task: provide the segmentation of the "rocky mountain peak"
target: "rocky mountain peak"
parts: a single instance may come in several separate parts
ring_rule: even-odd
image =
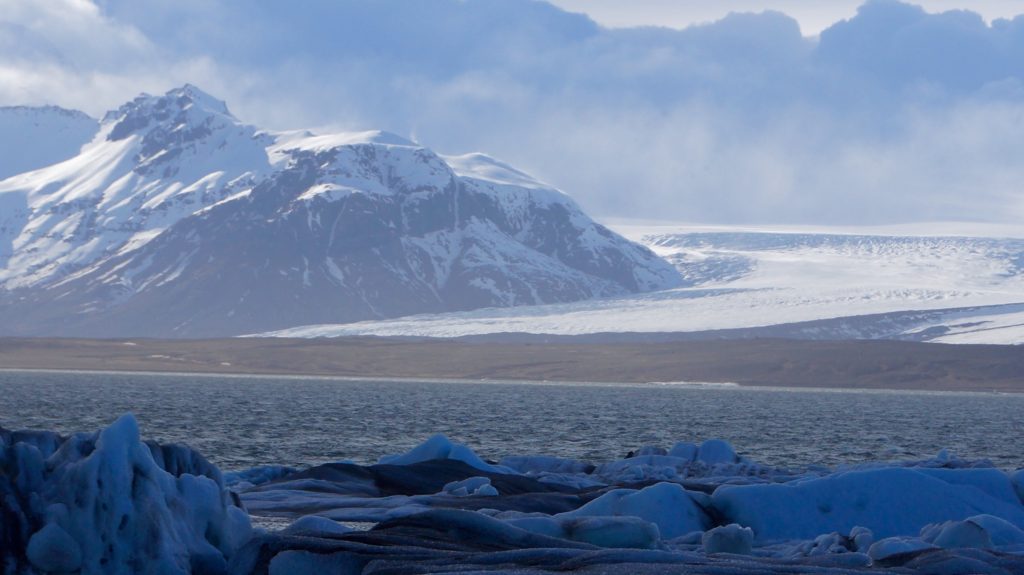
[[[480,154],[447,158],[406,138],[383,131],[328,134],[263,132],[234,118],[223,102],[188,84],[160,96],[142,95],[105,116],[98,137],[63,164],[0,184],[0,201],[11,204],[0,224],[0,315],[8,319],[0,333],[123,335],[178,337],[236,335],[324,322],[340,323],[432,312],[571,301],[672,287],[680,278],[670,264],[591,220],[568,196],[495,159]]]
[[[230,113],[225,102],[221,101],[192,85],[187,84],[181,87],[173,89],[160,96],[141,94],[131,101],[106,114],[102,123],[113,125],[106,138],[111,141],[118,141],[136,134],[145,134],[152,130],[161,129],[165,131],[188,130],[219,120],[223,123],[237,123],[237,119]]]
[[[173,179],[183,167],[180,158],[191,154],[205,164],[210,160],[205,155],[229,150],[230,156],[245,148],[247,157],[266,160],[265,148],[270,138],[257,132],[256,128],[243,124],[231,114],[225,103],[189,83],[159,96],[144,94],[104,116],[103,124],[107,130],[106,141],[117,142],[132,137],[140,138],[136,161],[135,173]]]

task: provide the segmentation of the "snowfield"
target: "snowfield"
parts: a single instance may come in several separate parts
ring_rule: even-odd
[[[625,332],[686,333],[733,330],[714,337],[750,337],[758,335],[820,339],[901,339],[955,343],[1024,344],[1024,229],[963,227],[955,224],[911,228],[851,230],[776,230],[623,224],[610,226],[624,236],[645,245],[677,266],[687,287],[642,294],[563,304],[413,316],[398,319],[347,324],[306,326],[266,334],[284,337],[332,337],[352,335],[454,337],[511,332],[572,335]]]
[[[933,459],[800,469],[774,468],[738,454],[728,442],[716,438],[699,444],[681,441],[672,446],[642,446],[622,459],[597,464],[549,456],[523,455],[485,462],[468,447],[439,434],[405,453],[382,458],[379,464],[328,463],[302,470],[270,466],[225,475],[188,447],[141,442],[134,417],[126,415],[101,432],[62,437],[52,433],[0,431],[0,561],[5,573],[287,573],[297,575],[332,572],[357,574],[434,573],[787,573],[1014,574],[1024,571],[1024,471],[1001,470],[984,460],[964,461],[943,450]]]

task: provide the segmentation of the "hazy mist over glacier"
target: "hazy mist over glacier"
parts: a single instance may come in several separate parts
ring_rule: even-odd
[[[1024,212],[1020,186],[1024,173],[1018,150],[1024,149],[1024,16],[1011,19],[1014,3],[930,1],[921,7],[896,1],[836,2],[831,13],[807,1],[692,3],[695,25],[686,28],[620,27],[642,21],[617,21],[609,2],[593,2],[593,18],[530,0],[312,0],[298,4],[187,0],[171,4],[130,0],[0,0],[0,105],[55,104],[98,115],[144,90],[157,94],[188,81],[227,99],[242,120],[270,128],[327,127],[342,129],[389,129],[447,154],[480,150],[499,156],[570,193],[593,215],[730,223],[879,223],[944,220],[1019,221]],[[712,4],[745,11],[777,8],[794,15],[774,11],[723,15]],[[587,2],[563,1],[566,10],[587,10]],[[641,18],[645,7],[660,5],[650,0],[630,13]],[[685,26],[689,23],[665,18],[664,25]]]

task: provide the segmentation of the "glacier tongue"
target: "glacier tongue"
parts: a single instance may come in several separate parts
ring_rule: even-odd
[[[392,336],[459,337],[495,334],[547,334],[565,336],[585,336],[587,340],[656,340],[777,338],[811,340],[882,339],[951,343],[1004,344],[1024,343],[1024,238],[1004,235],[1014,230],[977,228],[974,236],[951,235],[956,227],[944,223],[925,230],[874,229],[856,230],[777,230],[621,225],[614,228],[628,238],[644,244],[679,268],[684,288],[549,305],[430,314],[341,325],[307,325],[268,334],[285,337]]]

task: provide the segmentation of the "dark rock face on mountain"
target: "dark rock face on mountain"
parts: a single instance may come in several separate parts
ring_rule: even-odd
[[[6,319],[0,333],[105,336],[136,335],[174,337],[236,335],[317,323],[339,323],[431,312],[573,301],[672,287],[680,281],[677,271],[650,251],[628,241],[589,219],[569,197],[485,155],[442,157],[410,141],[382,132],[318,136],[309,133],[269,135],[237,122],[223,104],[189,85],[160,97],[143,96],[104,117],[98,136],[77,157],[50,168],[0,181],[0,204],[11,204],[0,216],[0,311]]]

